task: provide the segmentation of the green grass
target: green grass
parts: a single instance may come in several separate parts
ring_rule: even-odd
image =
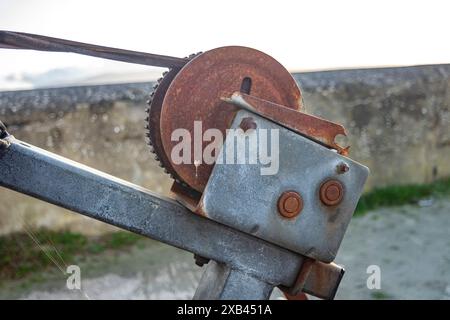
[[[390,299],[390,295],[382,291],[378,290],[379,291],[375,291],[371,292],[371,297],[376,300],[383,300]]]
[[[32,234],[40,245],[39,247],[33,239],[26,233],[16,233],[0,237],[0,279],[17,279],[38,271],[48,270],[50,268],[56,268],[55,263],[44,253],[44,249],[65,271],[65,264],[71,264],[79,258],[101,254],[109,249],[116,250],[127,248],[138,242],[142,237],[135,234],[123,231],[113,233],[98,237],[87,237],[78,233],[68,232],[59,232],[44,230],[39,230]]]
[[[413,185],[406,185],[390,186],[382,188],[377,188],[363,195],[360,199],[356,208],[355,215],[359,215],[371,210],[381,207],[389,207],[416,203],[422,199],[432,197],[439,197],[447,195],[450,195],[450,178],[442,179],[429,184]]]

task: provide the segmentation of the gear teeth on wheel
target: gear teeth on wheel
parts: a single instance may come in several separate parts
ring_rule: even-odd
[[[164,165],[161,161],[157,155],[151,139],[150,128],[149,124],[150,110],[153,99],[156,91],[159,85],[164,78],[164,76],[168,74],[168,70],[162,73],[163,77],[158,78],[156,82],[152,87],[153,89],[149,96],[149,98],[146,102],[149,107],[145,109],[145,111],[148,115],[145,120],[146,123],[145,128],[147,131],[146,135],[148,139],[147,138],[147,142],[150,148],[150,152],[155,155],[154,156],[154,160],[158,161],[158,166],[162,168],[163,168],[164,173],[169,175],[170,178],[183,185],[187,187],[185,183],[174,177],[174,175],[166,169]]]
[[[145,110],[147,114],[145,121],[146,123],[145,128],[147,131],[146,135],[148,139],[147,138],[147,142],[150,148],[150,152],[154,154],[154,158],[158,163],[158,164],[164,171],[167,174],[174,180],[181,185],[185,187],[190,188],[186,183],[175,177],[173,173],[172,173],[165,167],[163,163],[158,156],[152,141],[151,136],[149,123],[150,111],[154,96],[156,91],[166,75],[170,72],[165,70],[162,74],[162,77],[159,78],[152,87],[153,89],[149,96],[148,100],[146,101],[148,106]],[[192,54],[184,58],[186,59],[192,59],[203,52],[197,52],[199,53]]]

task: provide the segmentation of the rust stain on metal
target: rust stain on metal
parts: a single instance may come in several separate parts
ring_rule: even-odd
[[[304,288],[304,292],[312,294],[320,298],[325,299],[333,299],[339,286],[341,280],[344,274],[345,270],[334,263],[326,263],[316,260],[314,264],[306,281]]]
[[[277,205],[279,213],[286,218],[294,218],[300,213],[303,208],[303,200],[300,194],[294,191],[286,191],[279,197]]]
[[[311,294],[322,299],[333,299],[339,286],[345,270],[334,263],[325,263],[318,260],[308,259],[309,260],[304,262],[306,263],[305,267],[302,267],[293,286],[289,288],[285,287],[280,287],[283,293],[288,300],[307,300],[305,293]]]
[[[246,118],[243,118],[239,126],[244,132],[247,132],[249,130],[255,130],[257,127],[257,125],[253,118],[249,117],[244,117]]]
[[[317,265],[311,272],[314,273],[314,277],[313,288],[314,292],[322,292],[327,291],[328,288],[329,290],[329,283],[328,283],[331,279],[330,280],[332,269],[329,267],[325,267],[326,265],[322,263]]]
[[[201,195],[191,189],[184,186],[176,181],[173,182],[170,192],[176,200],[181,203],[190,210],[199,214],[203,215],[200,209],[197,213],[197,208],[199,207],[201,202],[200,199]]]
[[[203,200],[203,198],[202,198],[197,205],[194,211],[193,212],[201,216],[208,217],[207,212],[206,212]]]
[[[214,49],[201,54],[190,61],[180,70],[170,85],[163,102],[160,125],[162,141],[166,155],[170,155],[173,147],[179,142],[171,140],[172,132],[176,129],[184,128],[190,132],[192,137],[197,138],[194,134],[194,121],[201,121],[202,128],[201,133],[210,128],[215,128],[220,130],[224,136],[232,121],[238,108],[231,105],[221,100],[221,97],[233,95],[232,93],[241,89],[243,81],[250,82],[246,79],[251,79],[251,93],[263,99],[269,100],[295,110],[300,111],[302,107],[300,89],[291,75],[281,64],[271,57],[257,50],[244,47],[233,46]],[[194,167],[194,160],[195,152],[191,152],[191,164],[174,164],[171,160],[171,164],[180,179],[196,190],[202,192],[209,178],[213,165],[202,163]],[[202,152],[208,143],[202,140]],[[191,150],[194,150],[194,138],[191,142]]]
[[[308,298],[305,293],[301,292],[300,293],[296,295],[292,295],[287,292],[282,291],[287,300],[308,300]]]
[[[289,299],[289,297],[294,297],[302,294],[301,292],[309,276],[315,262],[315,260],[310,258],[305,258],[305,260],[302,265],[295,281],[295,282],[292,287],[289,288],[283,287],[281,289],[287,298]],[[291,300],[300,300],[297,298],[293,299]]]
[[[314,139],[338,151],[338,153],[347,156],[350,147],[340,147],[335,141],[336,135],[342,135],[346,136],[345,128],[341,125],[318,117],[294,110],[283,105],[263,98],[257,95],[248,95],[240,92],[236,92],[229,98],[223,97],[223,100],[240,106],[247,110],[258,114],[306,136]]]
[[[147,129],[149,129],[147,134],[152,147],[156,153],[158,158],[157,160],[164,165],[166,170],[177,180],[180,180],[171,164],[168,155],[163,151],[163,147],[160,129],[160,120],[163,101],[168,88],[169,88],[170,84],[180,70],[177,67],[168,71],[157,85],[156,90],[152,94],[149,101],[148,118],[145,120],[148,122]]]
[[[342,201],[344,193],[344,189],[342,183],[337,180],[333,179],[331,180],[326,181],[321,185],[319,193],[322,203],[328,206],[333,206],[337,205]]]

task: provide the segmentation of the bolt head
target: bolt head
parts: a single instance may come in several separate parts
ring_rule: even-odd
[[[344,189],[342,183],[337,180],[333,179],[325,181],[321,186],[320,189],[320,201],[327,206],[334,206],[338,205],[342,201],[344,193]]]
[[[347,163],[342,162],[337,165],[337,171],[339,174],[343,174],[349,171],[349,167]]]
[[[247,132],[249,130],[254,130],[257,128],[257,124],[256,123],[252,117],[246,117],[242,119],[240,124],[239,127],[245,132]]]
[[[294,191],[284,191],[278,200],[278,210],[281,215],[286,218],[292,218],[296,216],[300,213],[303,208],[303,200],[300,194]]]

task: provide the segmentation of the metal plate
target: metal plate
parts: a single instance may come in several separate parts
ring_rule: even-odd
[[[369,172],[368,168],[272,122],[246,111],[238,111],[231,128],[237,128],[244,117],[253,117],[258,129],[245,133],[249,139],[253,135],[262,134],[261,129],[279,129],[279,171],[273,175],[261,175],[260,169],[265,166],[260,164],[226,164],[216,163],[205,189],[199,207],[199,212],[211,219],[318,260],[330,262],[334,259],[356,206]],[[303,208],[300,214],[294,218],[288,219],[281,216],[277,210],[277,202],[280,195],[287,190],[297,191],[303,198]],[[336,206],[324,206],[319,197],[319,190],[322,183],[329,179],[336,179],[344,185],[344,194],[342,202]],[[226,155],[226,146],[232,142],[236,148],[236,142],[228,136],[219,155],[219,159]],[[340,174],[337,169],[343,162],[348,165],[348,171]],[[245,159],[248,163],[248,152]]]

